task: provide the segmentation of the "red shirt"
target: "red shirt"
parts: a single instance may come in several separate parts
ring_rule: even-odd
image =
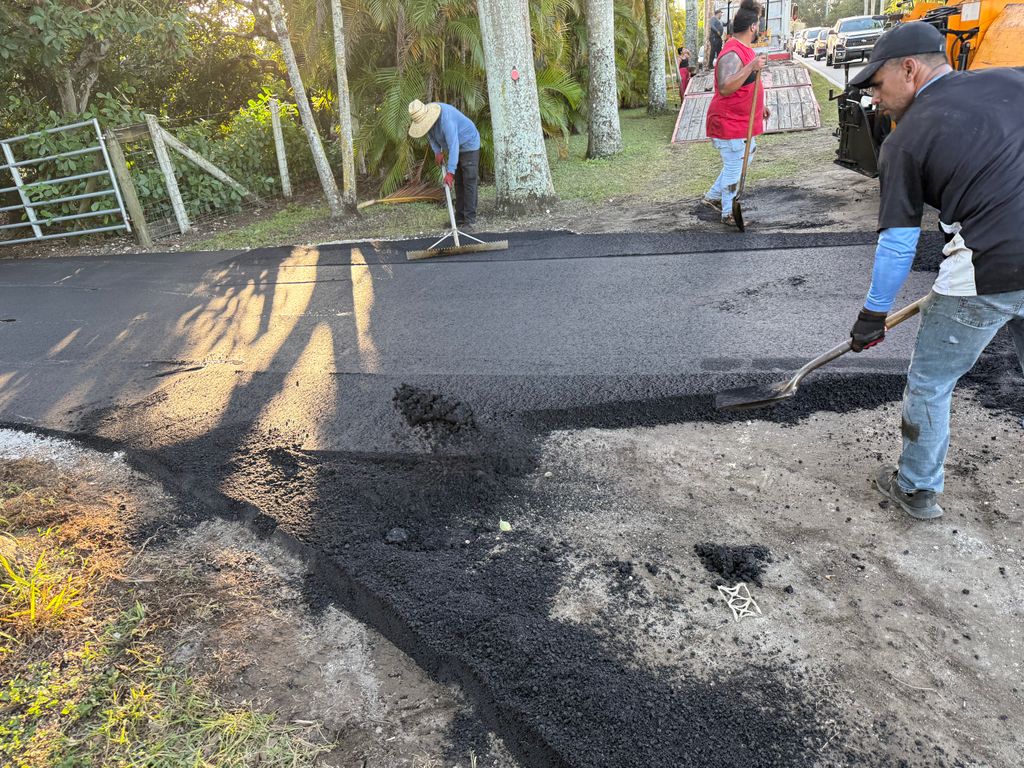
[[[745,84],[729,96],[724,96],[719,93],[717,70],[723,58],[731,52],[739,56],[742,66],[749,64],[757,55],[753,49],[731,37],[725,44],[717,60],[714,81],[714,94],[707,113],[706,130],[708,137],[720,139],[746,139],[753,96],[754,82]],[[753,128],[753,136],[763,134],[764,90],[763,85],[758,87],[757,103]]]

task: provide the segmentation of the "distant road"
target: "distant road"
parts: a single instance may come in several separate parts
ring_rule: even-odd
[[[843,67],[837,69],[826,65],[824,60],[816,61],[811,57],[805,58],[796,54],[795,60],[800,62],[810,69],[822,75],[832,83],[842,89],[845,84],[845,73]],[[849,72],[851,78],[859,71],[863,68],[864,64],[861,60],[849,66]]]

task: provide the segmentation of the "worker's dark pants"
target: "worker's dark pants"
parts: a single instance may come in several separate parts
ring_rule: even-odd
[[[716,41],[712,41],[708,63],[709,69],[713,68],[722,49],[723,44],[720,38]]]
[[[479,173],[479,150],[468,151],[462,150],[459,155],[459,160],[455,174],[455,215],[457,225],[474,224],[476,220]]]

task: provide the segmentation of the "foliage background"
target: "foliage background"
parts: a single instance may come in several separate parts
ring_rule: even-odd
[[[292,101],[279,51],[260,0],[4,0],[0,5],[0,137],[21,134],[96,116],[104,129],[141,122],[143,112],[155,114],[179,137],[258,194],[271,194],[278,185],[267,103],[271,94],[286,103]],[[481,164],[485,176],[493,171],[493,155],[480,30],[474,0],[343,0],[361,197],[394,192],[423,160],[422,173],[434,173],[433,158],[424,140],[411,142],[406,135],[408,102],[415,98],[452,103],[475,121],[482,134]],[[543,130],[564,158],[569,151],[569,137],[585,131],[587,60],[584,0],[531,0],[529,4]],[[329,0],[284,0],[292,40],[320,130],[337,169],[334,56]],[[618,97],[622,109],[646,104],[647,72],[644,0],[614,0]],[[192,214],[238,207],[238,195],[182,160],[175,163]],[[311,176],[312,164],[297,119],[284,119],[291,172],[298,182]],[[155,202],[161,188],[154,166],[133,168],[144,202]],[[800,7],[807,19],[846,13],[858,0],[842,0],[826,14],[825,0],[811,0]],[[92,157],[81,157],[60,163],[63,176],[91,170]],[[68,140],[53,137],[18,150],[60,151]],[[671,3],[672,22],[679,42],[683,41],[683,4]],[[66,205],[45,210],[50,217],[70,211]],[[59,192],[81,191],[85,181]]]

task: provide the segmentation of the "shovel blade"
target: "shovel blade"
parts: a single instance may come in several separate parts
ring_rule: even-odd
[[[742,210],[738,194],[732,204],[732,215],[737,227],[740,232],[745,232],[745,227]]]
[[[797,388],[790,381],[768,385],[756,385],[728,390],[717,393],[715,397],[715,406],[716,410],[733,411],[748,410],[773,405],[796,394]]]

